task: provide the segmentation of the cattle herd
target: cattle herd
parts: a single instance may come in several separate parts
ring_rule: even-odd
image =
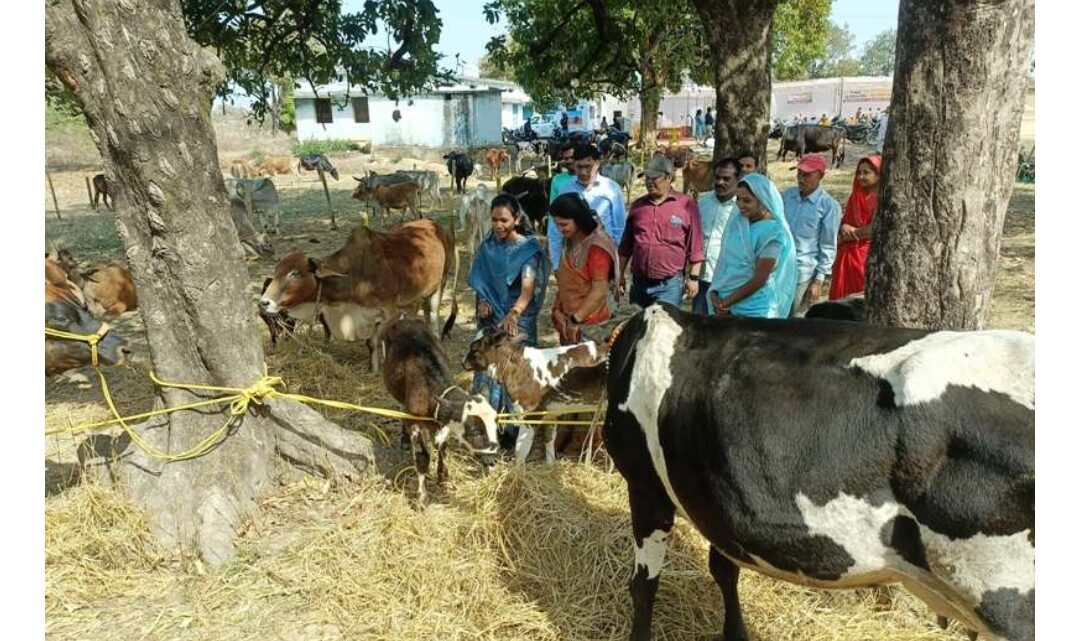
[[[602,442],[628,487],[634,548],[631,639],[648,639],[659,580],[676,513],[691,523],[710,542],[709,568],[723,595],[726,641],[748,639],[736,586],[743,567],[802,586],[849,588],[900,582],[938,614],[990,639],[1034,639],[1034,336],[1014,331],[934,332],[866,325],[861,297],[812,307],[806,319],[776,320],[703,317],[663,304],[628,311],[579,345],[534,349],[502,330],[480,332],[468,347],[461,366],[488,373],[506,388],[517,412],[606,403]],[[438,174],[414,171],[358,176],[353,196],[387,213],[399,209],[415,217],[382,230],[357,226],[338,250],[320,258],[297,250],[282,257],[263,286],[257,307],[274,343],[300,321],[320,322],[327,340],[364,341],[390,395],[415,419],[403,422],[402,445],[411,449],[423,504],[433,456],[437,483],[446,479],[444,449],[451,440],[461,443],[488,469],[498,459],[497,414],[487,399],[457,386],[444,344],[455,324],[461,263],[453,229],[421,216],[421,202],[441,202]],[[80,263],[62,247],[46,257],[46,327],[102,337],[97,347],[102,365],[124,364],[128,346],[102,319],[138,308],[134,285],[123,266]],[[265,234],[279,228],[279,204],[272,180],[260,172],[315,170],[336,176],[337,170],[321,155],[294,162],[233,162],[226,190],[242,243],[267,256]],[[536,224],[547,215],[550,174],[547,163],[521,172],[519,162],[544,151],[528,142],[485,154],[484,165],[496,176],[505,162],[519,169],[500,189],[517,197]],[[483,241],[493,191],[484,185],[465,191],[477,163],[463,152],[445,154],[453,192],[462,195],[458,217],[471,253]],[[82,342],[46,337],[46,376],[90,363],[90,347]],[[710,169],[686,148],[662,149],[683,170],[684,191],[711,188]],[[517,463],[524,464],[537,433],[523,424],[514,450]],[[609,160],[602,172],[629,187],[633,165]],[[556,460],[555,429],[540,432],[547,464]],[[451,314],[440,320],[440,305],[448,299]],[[799,154],[811,138],[799,139]]]

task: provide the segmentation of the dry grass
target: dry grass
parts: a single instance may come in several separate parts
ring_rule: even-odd
[[[113,492],[89,485],[67,487],[78,478],[74,437],[47,437],[46,576],[47,633],[51,639],[243,640],[418,639],[623,639],[628,634],[630,601],[626,588],[632,557],[626,488],[619,474],[562,462],[552,468],[532,464],[522,471],[503,465],[484,478],[468,456],[452,455],[450,483],[432,493],[434,504],[422,511],[414,507],[415,477],[408,474],[392,485],[409,458],[396,446],[400,428],[392,421],[329,409],[328,416],[347,429],[388,431],[392,445],[377,447],[377,475],[353,485],[305,479],[284,482],[263,501],[262,510],[239,539],[236,559],[212,572],[191,561],[165,560],[151,542],[143,516]],[[798,587],[746,571],[739,585],[752,638],[774,640],[965,639],[961,630],[938,631],[932,613],[900,588],[835,592]],[[283,376],[294,392],[394,408],[379,379],[369,374],[366,350],[360,345],[322,342],[321,331],[307,332],[269,352],[267,332],[260,322],[270,372]],[[323,256],[339,247],[360,209],[349,197],[351,171],[438,166],[407,157],[396,162],[356,154],[333,158],[346,179],[330,186],[342,229],[331,232],[320,185],[311,176],[278,178],[284,213],[282,236],[273,239],[277,258],[298,247]],[[700,639],[719,631],[723,620],[720,593],[708,573],[704,540],[679,520],[656,604],[655,633],[658,639]],[[1034,187],[1018,185],[1008,213],[992,318],[994,327],[1033,328]],[[64,222],[47,212],[46,239],[63,239],[84,258],[122,258],[111,214],[88,209],[80,170],[56,174]],[[46,430],[107,417],[95,378],[75,371],[47,383]],[[153,403],[152,387],[137,370],[110,370],[109,382],[125,413],[145,409]],[[827,188],[842,201],[850,188],[854,161],[828,174]],[[146,353],[139,316],[134,313],[117,323],[117,330],[136,340],[136,350]],[[248,263],[252,311],[260,282],[273,268],[273,260]],[[220,145],[222,159],[257,148],[274,153],[273,142],[248,144],[240,138]],[[451,362],[459,361],[471,332],[467,324],[457,329],[449,348]],[[786,163],[771,168],[780,187],[795,183]],[[550,344],[554,338],[546,313],[541,320],[541,341]],[[471,295],[464,293],[462,318],[471,319]],[[450,199],[439,210],[454,210]]]
[[[195,564],[164,564],[148,540],[144,521],[112,493],[86,486],[47,503],[47,619],[51,638],[216,639],[435,639],[566,640],[624,639],[628,633],[630,606],[626,585],[633,557],[625,490],[621,477],[581,465],[501,467],[483,478],[467,458],[451,459],[451,482],[426,510],[417,510],[408,496],[381,479],[337,487],[309,479],[286,485],[264,500],[261,516],[239,540],[236,560],[209,574]],[[937,631],[931,612],[898,589],[828,592],[789,585],[752,573],[744,573],[740,587],[749,628],[754,638],[802,640],[838,639],[962,639],[959,630]],[[654,626],[657,639],[700,639],[719,630],[724,619],[719,591],[708,574],[705,542],[681,520],[676,527],[658,598]]]

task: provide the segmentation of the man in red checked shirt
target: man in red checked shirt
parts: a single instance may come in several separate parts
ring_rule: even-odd
[[[679,307],[684,295],[692,299],[697,294],[704,255],[703,236],[699,211],[696,203],[691,197],[671,189],[675,169],[670,159],[655,155],[647,164],[643,173],[648,193],[631,203],[624,233],[619,246],[620,263],[619,288],[620,294],[626,291],[625,269],[628,263],[632,266],[633,279],[629,294],[630,303],[645,307],[659,300]]]

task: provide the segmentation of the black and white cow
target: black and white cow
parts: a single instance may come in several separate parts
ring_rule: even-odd
[[[727,319],[686,314],[667,305],[653,305],[635,316],[620,333],[609,354],[608,411],[604,432],[609,452],[628,485],[635,550],[635,570],[629,587],[634,605],[632,640],[650,639],[652,609],[675,512],[685,516],[710,542],[709,567],[724,596],[724,641],[747,639],[737,595],[738,568],[749,568],[783,580],[816,587],[845,588],[900,582],[935,611],[993,639],[1034,639],[1034,336],[1013,331],[935,332],[813,320]]]

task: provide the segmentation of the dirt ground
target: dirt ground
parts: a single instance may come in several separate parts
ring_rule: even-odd
[[[198,566],[169,564],[150,556],[146,567],[124,570],[125,581],[74,595],[77,571],[54,549],[47,564],[47,634],[50,638],[245,639],[292,639],[385,638],[349,629],[320,602],[328,593],[304,590],[326,570],[314,566],[292,587],[282,579],[261,593],[244,593],[246,582],[274,575],[266,560],[296,552],[296,546],[314,536],[329,537],[334,524],[358,501],[372,505],[407,490],[394,482],[405,461],[399,449],[378,447],[379,471],[388,486],[331,487],[283,476],[281,490],[266,499],[265,514],[245,533],[238,562],[223,572],[208,574]],[[424,212],[445,221],[456,220],[457,199],[446,195],[449,183],[444,166],[407,157],[390,158],[352,153],[331,156],[343,179],[329,186],[340,229],[332,231],[321,186],[315,174],[275,178],[282,202],[282,234],[271,238],[275,259],[249,261],[247,275],[253,316],[262,279],[271,273],[276,259],[297,248],[318,256],[336,251],[359,218],[360,205],[350,198],[353,172],[422,168],[440,173],[444,202]],[[315,331],[271,349],[264,324],[256,322],[266,348],[268,369],[289,381],[290,391],[393,408],[378,378],[369,375],[366,351],[356,345],[325,343]],[[928,612],[899,589],[885,593],[886,605],[871,591],[857,591],[858,598],[778,585],[755,575],[744,580],[791,603],[782,616],[797,617],[797,612],[852,607],[869,620],[887,619],[887,627],[868,637],[864,631],[845,634],[838,627],[820,630],[806,621],[790,620],[790,634],[776,632],[767,638],[901,638],[899,630],[917,626],[918,638],[964,638],[961,630],[937,631]],[[84,179],[96,173],[88,154],[56,153],[52,176],[62,220],[57,220],[49,190],[45,189],[46,243],[70,247],[83,260],[123,260],[111,212],[89,208]],[[1009,205],[993,299],[991,327],[1034,331],[1034,185],[1017,184]],[[108,417],[96,379],[90,370],[74,370],[46,382],[46,431]],[[77,439],[70,435],[46,436],[46,514],[63,515],[77,501],[86,501],[85,488],[70,488],[78,473],[74,452]],[[149,367],[139,314],[133,312],[115,323],[116,329],[133,340],[137,354],[135,368],[109,371],[109,383],[122,413],[142,411],[153,403],[153,389],[138,367]],[[228,126],[220,128],[222,161],[256,149],[287,153],[287,138],[237,134]],[[466,288],[468,256],[463,253],[463,269],[457,292],[463,309],[448,349],[452,362],[459,362],[473,329],[473,298]],[[453,638],[597,638],[600,633],[552,624],[541,631],[470,630]],[[331,410],[327,415],[346,428],[372,431],[372,425],[386,429],[395,441],[398,427],[391,421]],[[843,204],[850,190],[855,161],[828,173],[825,187]],[[660,639],[699,638],[688,633],[699,613],[667,626]],[[755,634],[781,615],[747,605],[747,617]],[[794,184],[793,162],[770,164],[770,173],[781,189]],[[675,580],[711,582],[702,558]],[[557,341],[546,310],[541,319],[541,343],[552,344]],[[463,509],[452,486],[436,495],[451,509]],[[411,638],[449,638],[435,622]],[[621,620],[602,635],[606,639],[624,636],[626,621]],[[469,476],[468,464],[458,461],[451,474]],[[612,513],[612,518],[625,519],[624,504]],[[101,574],[101,582],[114,582],[113,575]],[[462,371],[458,382],[467,383],[471,377]],[[349,516],[339,528],[353,528]],[[858,158],[858,151],[849,149],[848,158]],[[644,191],[639,181],[633,195]]]

